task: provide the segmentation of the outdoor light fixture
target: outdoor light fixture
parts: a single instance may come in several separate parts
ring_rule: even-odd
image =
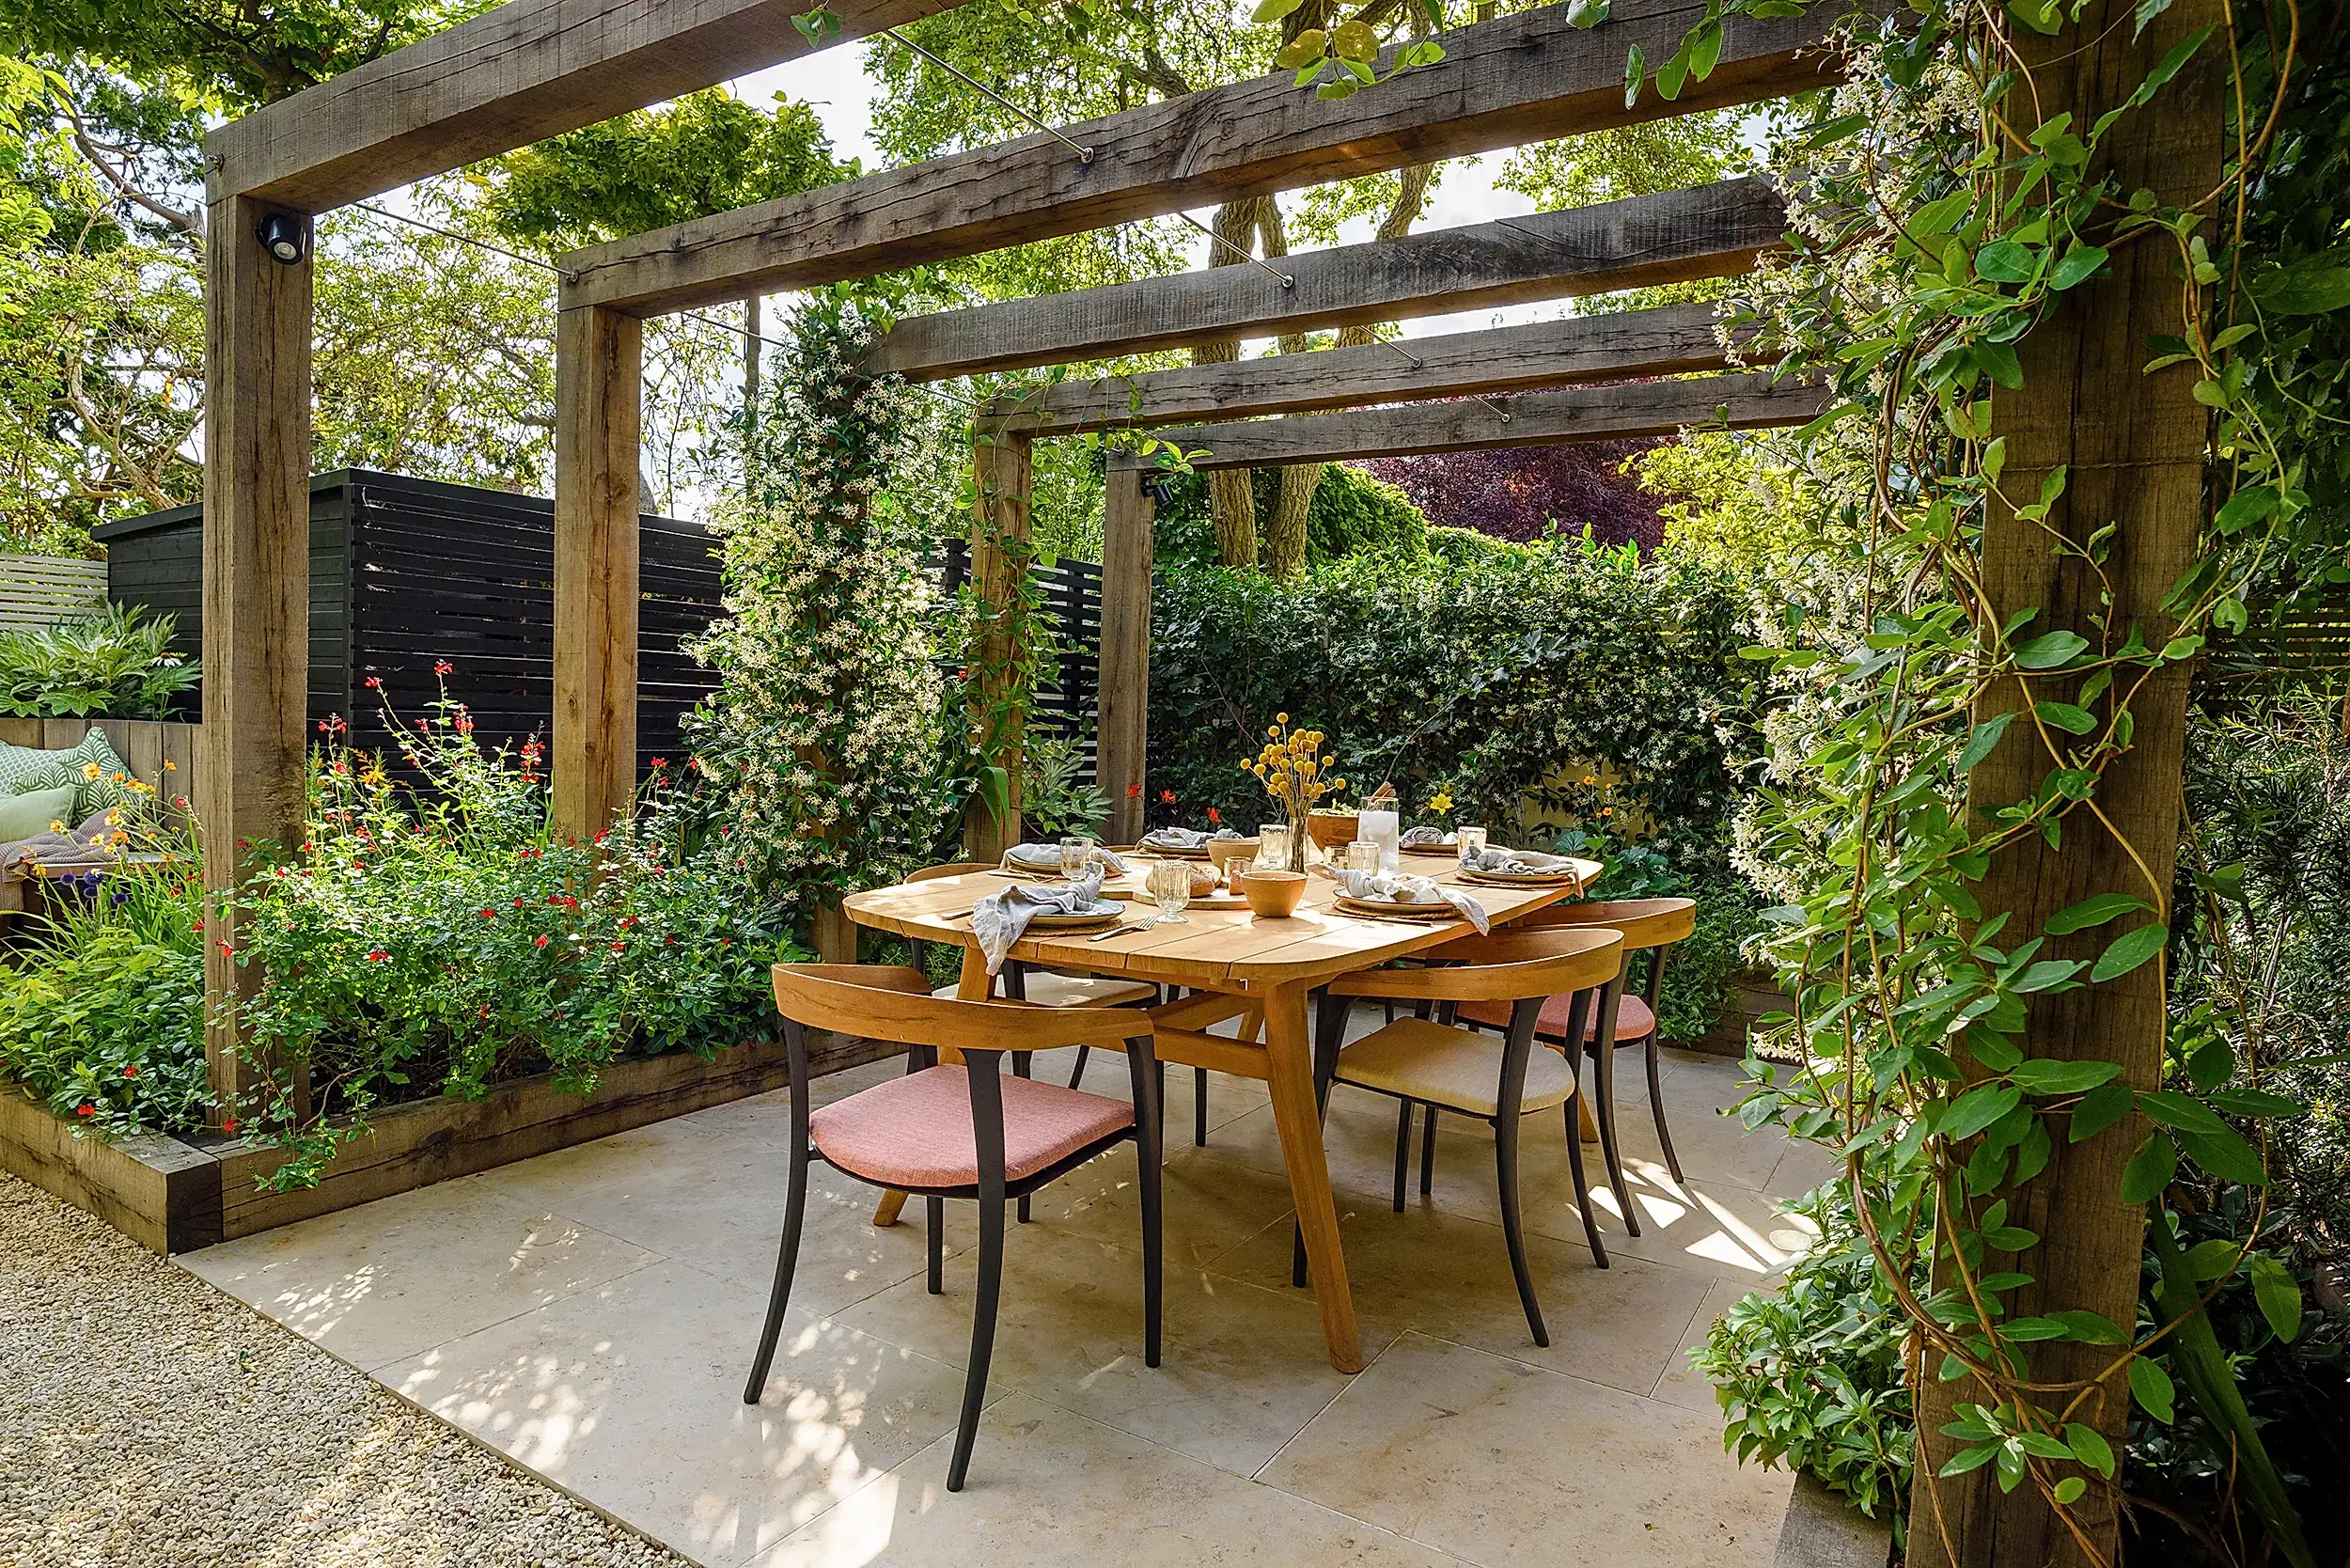
[[[1157,509],[1164,509],[1171,505],[1173,500],[1172,481],[1163,474],[1151,479],[1148,484]]]
[[[303,260],[306,247],[305,227],[294,217],[281,213],[273,213],[263,217],[257,226],[257,236],[265,250],[279,263],[291,265]]]

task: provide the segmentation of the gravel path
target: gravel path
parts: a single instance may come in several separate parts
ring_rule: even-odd
[[[523,1568],[581,1564],[673,1568],[684,1560],[634,1536],[390,1394],[368,1378],[82,1213],[15,1179],[0,1175],[0,1562],[18,1568],[176,1568],[243,1565],[314,1568]]]

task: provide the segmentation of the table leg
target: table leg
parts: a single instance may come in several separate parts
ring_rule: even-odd
[[[1600,1140],[1600,1132],[1587,1098],[1578,1094],[1576,1101],[1578,1110],[1580,1141],[1587,1144],[1597,1144]]]
[[[994,978],[987,973],[984,954],[976,947],[964,947],[957,991],[958,999],[985,1000],[993,994]],[[898,1222],[908,1195],[898,1189],[885,1189],[878,1203],[871,1223],[878,1228],[889,1228]],[[949,1050],[942,1051],[942,1059],[959,1059],[959,1054]]]
[[[1346,1276],[1313,1081],[1306,985],[1293,983],[1276,986],[1266,996],[1263,1012],[1267,1041],[1270,1093],[1287,1172],[1307,1254],[1308,1271],[1322,1314],[1332,1366],[1349,1374],[1362,1370],[1355,1316]]]

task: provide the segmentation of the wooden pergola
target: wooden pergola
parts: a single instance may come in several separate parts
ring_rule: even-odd
[[[1202,91],[1076,126],[1026,137],[635,236],[565,257],[557,337],[554,811],[563,831],[590,833],[630,800],[634,745],[641,323],[650,315],[937,261],[1198,206],[1796,92],[1825,82],[1827,16],[1728,20],[1716,67],[1668,102],[1651,89],[1625,106],[1626,50],[1664,61],[1709,10],[1702,0],[1617,0],[1604,24],[1579,29],[1555,6],[1447,32],[1445,60],[1338,102],[1297,89],[1286,73]],[[206,879],[215,897],[206,979],[214,1001],[258,979],[235,965],[235,887],[250,846],[299,828],[303,798],[312,262],[276,260],[255,237],[265,219],[306,232],[319,212],[809,52],[777,0],[520,0],[229,124],[208,138],[205,712]],[[1219,421],[1176,435],[1214,466],[1663,432],[1692,424],[1767,425],[1809,416],[1818,395],[1751,375],[1630,381],[1720,369],[1723,360],[1697,313],[1659,310],[1417,341],[1408,350],[1348,349],[1050,389],[1033,406],[995,409],[979,434],[979,493],[1004,534],[1025,532],[1032,441],[1082,431]],[[908,320],[887,334],[873,365],[920,381],[1236,337],[1294,332],[1735,273],[1778,241],[1783,220],[1766,186],[1741,182],[1287,258],[1278,272],[1242,266]],[[2045,631],[2110,614],[2162,629],[2161,600],[2195,550],[2205,428],[2183,370],[2140,376],[2146,334],[2178,330],[2168,259],[2142,244],[2118,256],[2120,288],[2077,291],[2023,347],[2027,388],[1994,404],[2013,494],[2062,463],[2075,479],[2047,525],[2078,540],[2109,521],[2120,526],[2102,586],[2038,525],[1998,507],[1983,527],[1983,580]],[[2137,740],[2099,794],[2115,834],[2082,829],[2001,857],[1988,899],[2018,911],[2011,935],[2035,933],[2049,912],[2134,876],[2119,833],[2156,865],[2174,855],[2186,680],[2172,666],[2137,697]],[[2112,1135],[2058,1152],[2017,1218],[2048,1235],[2033,1296],[2132,1320],[2140,1228],[2115,1196],[2124,1143]],[[1151,518],[1134,461],[1116,461],[1107,501],[1101,771],[1116,800],[1141,776]],[[2134,39],[2122,0],[2090,0],[2077,40],[2016,37],[2023,62],[2046,71],[2042,112],[2104,101],[2217,9],[2206,0],[2174,5]],[[2033,1009],[2029,1053],[2119,1060],[2138,1088],[2158,1081],[2163,1040],[2159,964]],[[2129,120],[2106,145],[2126,180],[2192,200],[2218,180],[2217,84],[2197,80],[2188,115]],[[1998,1494],[1981,1471],[1944,1483],[1945,1530],[1911,1534],[1923,1562],[1953,1536],[2035,1561],[2065,1548],[2033,1498]],[[840,41],[947,9],[947,0],[839,0]],[[216,1010],[209,1051],[223,1115],[247,1092],[228,1024]],[[2019,726],[1980,774],[2029,792],[2037,772]],[[2050,956],[2088,956],[2092,933],[2053,941]],[[2074,1375],[2073,1349],[2054,1348],[2050,1375]]]

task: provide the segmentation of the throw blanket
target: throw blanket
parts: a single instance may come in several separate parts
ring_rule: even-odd
[[[1017,884],[978,901],[971,917],[975,935],[987,963],[987,972],[992,976],[998,973],[1010,947],[1019,940],[1033,917],[1042,912],[1081,913],[1097,903],[1104,874],[1098,865],[1079,879],[1053,886]]]
[[[103,870],[116,864],[119,855],[103,841],[113,830],[106,823],[106,812],[96,812],[77,827],[62,833],[45,833],[30,839],[0,845],[0,873],[39,864],[47,871],[60,875]]]
[[[1058,870],[1060,867],[1059,845],[1031,842],[1015,845],[1005,851],[1003,864],[1006,869],[1032,870]],[[1124,874],[1130,868],[1122,858],[1109,850],[1096,846],[1094,853],[1098,864],[1105,867],[1110,874]]]
[[[1490,933],[1489,915],[1480,901],[1462,888],[1438,883],[1428,877],[1351,870],[1319,865],[1314,870],[1336,880],[1348,897],[1366,902],[1425,904],[1441,901],[1469,920],[1480,935]]]

